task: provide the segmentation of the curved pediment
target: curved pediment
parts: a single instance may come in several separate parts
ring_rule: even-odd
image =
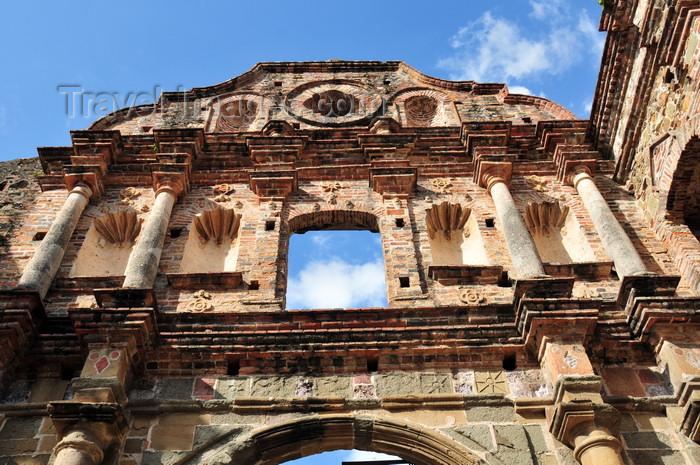
[[[230,80],[209,87],[197,87],[185,92],[164,92],[158,101],[153,104],[127,107],[102,117],[91,126],[90,130],[119,130],[122,134],[135,135],[149,133],[158,128],[200,128],[209,133],[228,133],[259,132],[269,120],[285,121],[299,129],[310,129],[322,127],[366,127],[375,117],[386,116],[393,118],[405,127],[436,127],[457,126],[466,121],[510,121],[528,124],[542,120],[574,119],[573,115],[563,107],[546,99],[509,93],[505,84],[476,83],[472,81],[451,81],[428,76],[402,62],[354,61],[331,60],[324,62],[293,62],[259,63],[250,70]]]

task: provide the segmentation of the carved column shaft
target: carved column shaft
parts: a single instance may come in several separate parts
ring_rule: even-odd
[[[84,430],[76,429],[67,433],[54,449],[55,456],[54,465],[97,465],[102,462],[104,455],[102,448],[91,434]]]
[[[521,216],[511,195],[507,184],[502,180],[498,178],[490,182],[489,191],[495,204],[497,214],[503,230],[512,260],[516,277],[520,279],[546,275],[545,271],[533,240]]]
[[[613,214],[588,171],[583,170],[573,176],[573,183],[591,217],[605,249],[614,262],[616,271],[621,280],[625,276],[637,275],[646,273],[647,269],[628,236]]]
[[[621,449],[621,444],[619,440],[603,429],[593,427],[583,430],[580,434],[574,438],[574,457],[583,465],[625,465],[620,453]]]
[[[177,199],[176,190],[165,187],[158,190],[153,207],[146,222],[141,235],[131,254],[126,268],[123,286],[142,289],[151,288],[154,282],[157,272],[164,241],[173,207]]]
[[[81,215],[88,203],[93,193],[92,189],[84,184],[79,184],[71,191],[48,232],[37,249],[32,258],[25,268],[17,287],[36,290],[43,300],[52,282],[58,270],[68,244]]]

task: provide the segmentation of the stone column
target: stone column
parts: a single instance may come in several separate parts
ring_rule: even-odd
[[[620,413],[613,407],[604,403],[601,395],[602,379],[594,374],[592,366],[583,346],[580,342],[554,342],[545,337],[539,352],[540,363],[544,371],[555,384],[554,405],[548,408],[547,415],[550,425],[550,431],[556,439],[573,448],[574,458],[583,465],[625,465],[621,455],[621,443],[618,437],[619,433]]]
[[[591,217],[605,249],[614,262],[616,271],[621,280],[625,276],[642,275],[647,273],[647,269],[628,236],[611,211],[607,203],[599,191],[587,167],[579,167],[572,177],[573,184],[583,201],[584,205]]]
[[[534,242],[520,213],[510,193],[506,180],[501,177],[493,176],[488,178],[487,188],[494,202],[498,218],[504,233],[513,264],[515,277],[523,279],[546,275],[541,259],[538,253]]]
[[[129,258],[125,273],[124,288],[131,288],[146,289],[152,287],[156,276],[163,245],[172,210],[179,194],[183,192],[182,184],[175,179],[170,179],[169,182],[164,182],[158,186],[154,204],[140,236]]]
[[[575,437],[573,441],[574,445],[574,457],[583,465],[625,465],[620,453],[621,449],[621,444],[619,440],[603,428],[596,427],[593,423],[585,426]]]
[[[48,232],[37,249],[32,258],[25,268],[17,287],[37,291],[43,300],[46,295],[53,279],[57,272],[68,244],[80,217],[93,193],[93,188],[81,182],[72,189]]]
[[[56,446],[54,450],[55,458],[54,465],[97,465],[101,463],[104,457],[103,450],[94,436],[88,432],[81,429],[74,429],[66,434],[60,442]]]

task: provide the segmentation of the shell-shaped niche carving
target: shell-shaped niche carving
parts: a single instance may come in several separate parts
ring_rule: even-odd
[[[404,105],[409,126],[414,126],[427,127],[432,125],[434,120],[438,115],[439,103],[435,98],[425,95],[420,95],[409,98],[405,101]]]
[[[199,237],[201,244],[205,244],[210,241],[214,241],[218,245],[232,241],[237,235],[240,223],[241,215],[235,213],[234,209],[228,209],[219,207],[211,210],[207,210],[194,217],[194,225]]]
[[[94,220],[95,229],[102,238],[111,243],[121,246],[127,243],[132,243],[140,233],[142,223],[143,219],[139,218],[135,211],[120,210],[114,213],[107,213],[100,217]]]
[[[525,220],[528,227],[532,233],[539,234],[548,235],[554,231],[560,229],[564,226],[569,210],[568,206],[562,205],[558,202],[552,202],[547,201],[539,203],[537,202],[532,202],[527,205],[525,209]]]
[[[455,203],[444,202],[440,204],[432,206],[430,209],[426,210],[426,222],[429,236],[432,240],[438,232],[442,232],[445,238],[449,240],[451,236],[451,231],[459,231],[463,229],[471,213],[471,209]]]
[[[219,132],[234,132],[244,130],[250,126],[257,117],[262,102],[260,98],[252,95],[245,96],[235,96],[222,102],[218,108],[218,117],[215,129]]]

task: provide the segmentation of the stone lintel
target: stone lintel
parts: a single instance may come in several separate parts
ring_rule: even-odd
[[[474,182],[490,191],[490,187],[496,182],[502,182],[509,186],[512,172],[512,163],[509,161],[490,161],[485,158],[487,157],[480,157],[475,160],[474,178]]]
[[[673,296],[680,281],[680,276],[661,276],[654,273],[648,273],[641,275],[629,275],[623,277],[617,299],[617,305],[627,308],[634,302],[634,298],[644,296]]]
[[[197,159],[202,153],[204,144],[204,131],[200,128],[154,128],[153,133],[158,152],[165,153],[171,152],[174,153],[188,153],[193,159]]]
[[[260,200],[277,200],[282,201],[289,195],[297,190],[298,186],[298,175],[296,170],[292,169],[281,169],[279,170],[258,170],[249,172],[249,185],[252,191],[256,193]]]

